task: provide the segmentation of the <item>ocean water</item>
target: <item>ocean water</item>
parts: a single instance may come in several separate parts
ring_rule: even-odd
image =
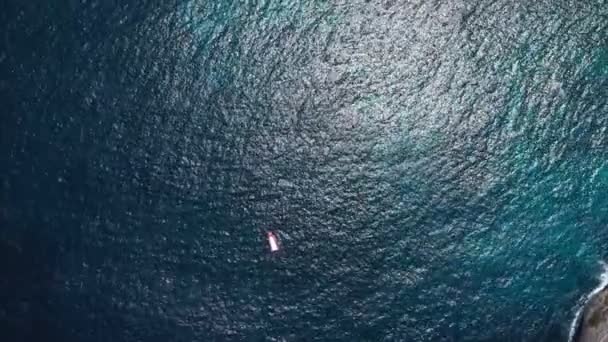
[[[27,1],[3,0],[0,7],[0,340],[6,341],[567,341],[572,322],[589,292],[597,286],[608,251],[608,1],[552,1],[390,1],[386,0],[284,1]],[[264,235],[271,229],[281,238],[282,251],[270,255]]]

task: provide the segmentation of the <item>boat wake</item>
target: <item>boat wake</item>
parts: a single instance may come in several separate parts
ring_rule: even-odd
[[[570,327],[568,341],[570,342],[574,342],[574,339],[578,330],[582,314],[587,304],[590,299],[601,291],[608,286],[608,264],[602,261],[601,263],[602,271],[599,277],[600,283],[595,289],[585,296],[581,303],[580,307],[576,313],[575,317]]]

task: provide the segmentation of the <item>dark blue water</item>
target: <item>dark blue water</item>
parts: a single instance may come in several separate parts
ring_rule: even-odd
[[[0,1],[0,333],[5,341],[564,341],[581,300],[595,285],[608,252],[608,6],[605,1],[208,1]],[[264,236],[268,229],[278,232],[284,250],[271,256]]]

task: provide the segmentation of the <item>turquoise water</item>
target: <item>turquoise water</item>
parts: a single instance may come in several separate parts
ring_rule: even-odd
[[[5,340],[122,341],[566,341],[572,320],[588,292],[596,286],[607,252],[608,195],[608,4],[604,1],[475,1],[215,1],[111,2],[90,1],[38,4],[10,1],[0,4],[0,97],[4,113],[0,118],[0,294],[0,325]],[[269,229],[278,233],[283,249],[277,254],[269,254],[264,235]]]

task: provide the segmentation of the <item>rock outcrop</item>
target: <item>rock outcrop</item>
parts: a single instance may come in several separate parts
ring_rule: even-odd
[[[574,339],[575,342],[608,342],[608,286],[591,297],[586,304],[578,324],[577,332]]]

